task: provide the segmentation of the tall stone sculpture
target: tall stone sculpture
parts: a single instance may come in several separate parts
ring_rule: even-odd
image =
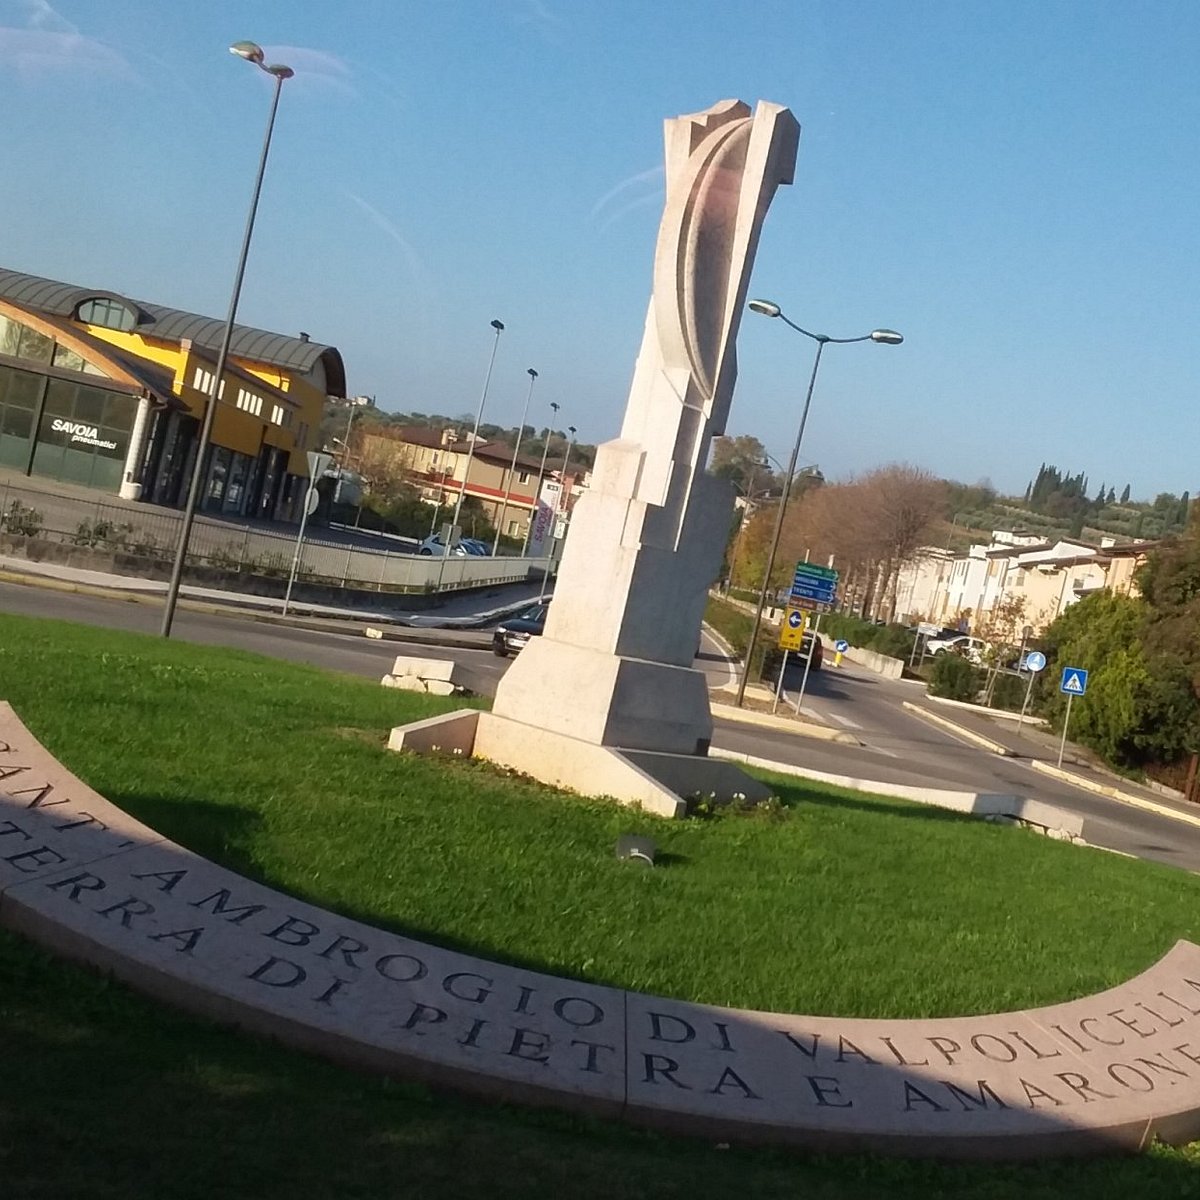
[[[718,571],[733,502],[730,487],[704,470],[712,437],[724,431],[737,372],[735,343],[763,218],[778,186],[793,179],[800,126],[786,108],[761,102],[753,114],[746,103],[731,100],[666,122],[666,205],[656,248],[653,291],[620,437],[599,447],[590,487],[575,508],[544,635],[524,648],[500,684],[492,713],[480,722],[472,751],[560,783],[568,781],[562,769],[538,769],[536,760],[579,756],[578,743],[632,752],[639,771],[662,774],[648,755],[704,757],[710,744],[712,724],[704,675],[692,668],[708,589]],[[744,777],[714,762],[711,771],[752,791]],[[418,739],[393,738],[393,744],[418,745]],[[598,781],[592,790],[616,792]],[[676,763],[667,776],[679,779]]]

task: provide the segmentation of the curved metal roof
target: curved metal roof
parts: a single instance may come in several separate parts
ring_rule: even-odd
[[[71,318],[81,302],[93,297],[111,298],[128,306],[136,315],[138,332],[170,341],[189,339],[198,346],[217,351],[226,325],[222,320],[134,300],[112,291],[87,288],[0,268],[0,296],[17,304],[55,316]],[[345,367],[337,348],[306,340],[235,324],[230,346],[232,356],[308,374],[319,360],[325,369],[327,394],[341,398],[346,396]]]

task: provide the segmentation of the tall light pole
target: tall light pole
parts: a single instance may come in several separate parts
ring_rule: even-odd
[[[462,483],[461,483],[451,522],[451,530],[442,549],[436,588],[440,592],[443,583],[446,560],[449,556],[451,549],[451,540],[457,527],[468,481],[474,445],[477,439],[491,378],[500,337],[505,327],[499,319],[493,319],[490,324],[495,333],[479,404],[469,445]]]
[[[565,483],[566,471],[577,430],[575,426],[568,426],[569,439],[560,474],[562,482],[562,489],[565,489]],[[539,596],[539,604],[544,597],[549,575],[549,568],[553,555],[555,538],[552,533],[549,542],[546,569],[543,574]],[[559,499],[561,504],[563,496],[563,490],[560,490]]]
[[[784,517],[810,407],[823,349],[829,343],[842,344],[869,341],[893,346],[903,342],[902,334],[886,329],[877,329],[866,335],[850,338],[834,338],[824,334],[816,334],[799,327],[785,315],[778,304],[764,300],[751,300],[748,306],[754,312],[773,318],[780,318],[791,328],[816,342],[817,348],[796,438],[788,465],[754,621],[739,684],[736,701],[737,706],[742,706],[753,655],[761,625],[766,597],[782,531]]]
[[[496,525],[496,533],[492,550],[493,557],[497,554],[499,541],[512,489],[513,476],[515,474],[523,432],[535,382],[538,377],[538,372],[532,367],[527,369],[530,381],[528,390],[515,443],[512,460],[510,467],[504,499]]]
[[[555,402],[549,402],[552,410],[551,426],[547,428],[547,435],[544,443],[541,461],[535,487],[533,503],[528,523],[522,550],[522,558],[526,555],[530,542],[533,525],[540,502],[540,492],[545,469],[550,438],[553,433],[552,424],[560,408],[559,404]]]
[[[263,49],[251,42],[236,42],[229,50],[275,78],[275,87],[235,276],[226,322],[198,438],[180,534],[167,591],[160,635],[165,638],[170,636],[198,500],[204,477],[206,453],[208,449],[224,371],[233,332],[238,304],[283,81],[294,75],[291,68],[281,64],[265,65]]]

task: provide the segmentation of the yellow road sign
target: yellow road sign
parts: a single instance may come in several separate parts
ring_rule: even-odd
[[[789,607],[784,619],[781,623],[778,644],[781,649],[792,651],[798,651],[802,649],[803,643],[803,636],[807,625],[806,612],[796,607]]]

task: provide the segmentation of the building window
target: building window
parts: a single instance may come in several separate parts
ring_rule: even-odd
[[[193,387],[206,396],[211,396],[214,379],[213,373],[197,366],[193,379]],[[225,381],[223,378],[218,391],[218,399],[224,399]]]
[[[124,304],[108,298],[98,297],[82,302],[76,310],[76,319],[85,324],[125,331],[133,329],[136,324],[136,314]]]
[[[54,343],[52,338],[22,323],[0,316],[0,354],[42,363],[50,363],[52,359]]]
[[[526,470],[519,471],[518,479],[518,483],[522,485],[529,483],[531,478],[531,472]]]
[[[283,425],[284,414],[285,410],[281,405],[275,404],[272,408],[270,422],[278,427]]]
[[[255,415],[261,415],[263,404],[262,398],[244,388],[239,388],[236,403],[237,408]]]

